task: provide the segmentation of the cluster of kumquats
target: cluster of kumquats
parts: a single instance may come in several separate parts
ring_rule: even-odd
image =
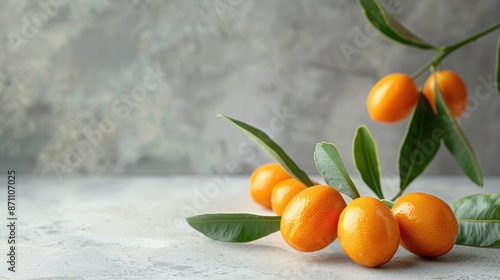
[[[447,203],[435,196],[424,193],[410,193],[402,196],[394,202],[367,196],[355,198],[347,205],[337,186],[322,185],[310,180],[302,181],[291,175],[278,161],[260,166],[250,176],[250,194],[253,200],[262,206],[275,212],[279,219],[279,230],[285,241],[294,249],[304,252],[311,252],[321,250],[338,238],[341,246],[347,256],[357,263],[367,267],[375,267],[389,262],[396,252],[400,244],[411,253],[424,257],[437,257],[445,254],[451,250],[457,239],[459,227],[455,214]],[[456,118],[463,113],[467,104],[466,88],[463,81],[456,73],[449,71],[439,71],[430,76],[420,92],[412,78],[404,74],[396,73],[385,76],[374,85],[368,96],[367,108],[371,118],[376,122],[394,123],[408,116],[415,109],[421,91],[426,98],[436,114],[435,88],[439,89],[451,115]],[[204,233],[217,240],[239,242],[255,240],[251,238],[243,240],[227,239],[224,232],[221,239]],[[249,129],[248,125],[238,122],[240,128]],[[310,181],[310,185],[304,185],[305,181]],[[211,231],[213,227],[208,227],[206,231]],[[225,230],[229,230],[227,226],[222,226]],[[242,229],[234,231],[239,233]]]
[[[394,73],[386,76],[377,82],[371,91],[367,100],[367,108],[372,120],[380,122],[393,123],[402,120],[410,114],[417,103],[420,94],[417,86],[411,77],[402,73]],[[422,94],[425,96],[435,113],[437,113],[435,99],[435,83],[437,81],[440,92],[451,114],[455,118],[460,117],[466,108],[467,102],[467,96],[466,87],[459,75],[452,71],[447,70],[436,72],[427,79],[422,89]]]
[[[378,199],[371,197],[361,197],[353,200],[347,205],[341,194],[330,186],[322,185],[306,186],[291,176],[277,162],[260,166],[252,173],[250,181],[250,193],[254,201],[266,208],[273,210],[277,215],[281,215],[280,230],[285,241],[294,249],[305,252],[311,252],[323,249],[338,237],[340,245],[348,256],[357,263],[371,268],[386,263],[392,258],[400,244],[411,253],[424,257],[436,257],[446,254],[454,246],[458,230],[457,220],[448,204],[433,195],[422,193],[409,193],[398,199],[392,209]]]
[[[281,217],[280,230],[285,241],[293,248],[299,251],[310,252],[322,249],[338,238],[341,246],[345,252],[353,261],[364,266],[373,267],[386,263],[392,258],[400,244],[411,253],[424,257],[435,257],[443,255],[450,251],[455,243],[458,232],[458,225],[456,217],[447,203],[435,196],[424,193],[409,193],[399,198],[391,209],[380,200],[370,197],[355,198],[348,206],[341,194],[332,187],[318,184],[308,187],[290,175],[277,163],[270,163],[261,166],[252,173],[250,180],[250,194],[254,201],[266,208],[271,209]],[[420,92],[417,86],[409,76],[399,73],[394,73],[384,77],[372,88],[367,101],[367,110],[374,121],[392,123],[402,120],[412,112],[418,100]],[[434,89],[436,81],[445,102],[453,117],[458,118],[463,112],[467,104],[467,96],[465,84],[457,74],[451,71],[439,71],[429,77],[421,90],[436,114],[435,95]]]
[[[374,122],[394,123],[402,120],[414,112],[400,150],[399,159],[410,159],[410,167],[405,169],[406,162],[399,160],[400,182],[400,192],[390,201],[385,199],[380,189],[380,171],[376,144],[365,126],[358,127],[353,145],[354,160],[363,180],[379,197],[360,197],[343,164],[337,149],[332,143],[318,143],[314,156],[315,164],[328,186],[310,180],[286,154],[282,149],[263,132],[243,122],[220,115],[242,131],[268,154],[276,162],[259,166],[252,174],[250,180],[250,194],[254,201],[266,208],[273,210],[277,216],[260,216],[249,214],[206,214],[185,218],[192,227],[213,239],[226,242],[250,242],[279,230],[288,245],[299,251],[310,252],[321,250],[338,238],[341,247],[351,260],[366,267],[375,267],[389,262],[400,245],[413,254],[424,257],[436,257],[444,255],[452,249],[455,243],[480,247],[497,246],[500,239],[484,240],[484,236],[496,235],[497,230],[483,226],[495,220],[500,198],[494,194],[485,194],[465,197],[469,208],[459,210],[453,201],[448,204],[436,196],[424,193],[410,193],[402,195],[409,183],[422,173],[435,155],[442,140],[466,175],[479,186],[483,185],[482,173],[474,152],[454,120],[462,115],[467,105],[466,86],[458,74],[450,70],[439,71],[443,59],[456,50],[499,28],[499,23],[453,44],[440,47],[433,46],[420,39],[395,21],[377,0],[358,0],[367,18],[375,28],[392,40],[411,47],[434,50],[439,53],[410,76],[400,73],[389,74],[378,81],[371,90],[367,99],[367,111]],[[432,138],[435,149],[423,157],[419,164],[415,159],[420,143]],[[420,90],[414,80],[428,70],[432,72]],[[433,139],[434,127],[439,128],[445,132],[447,137]],[[347,204],[340,192],[354,199]],[[500,66],[498,66],[497,79],[500,83]],[[475,202],[482,204],[474,209]],[[464,221],[469,222],[469,226],[464,226]],[[500,55],[500,42],[497,50]]]
[[[338,238],[341,246],[347,256],[357,263],[367,267],[375,267],[386,263],[392,259],[400,244],[411,253],[424,257],[437,257],[445,254],[451,250],[457,239],[459,227],[455,214],[447,203],[435,196],[424,193],[410,193],[402,196],[394,202],[388,200],[356,196],[348,205],[335,185],[330,186],[307,180],[301,180],[291,175],[278,161],[260,166],[250,176],[250,194],[253,200],[262,206],[275,212],[279,219],[279,230],[285,241],[294,249],[304,252],[311,252],[321,250]],[[404,74],[397,73],[386,76],[376,83],[369,94],[367,102],[367,108],[371,118],[376,122],[394,123],[408,116],[414,109],[418,101],[420,92],[412,78]],[[461,78],[452,71],[440,71],[430,76],[421,91],[436,114],[435,88],[438,88],[452,116],[456,118],[462,114],[467,104],[466,88]],[[230,228],[227,224],[220,226],[221,236],[216,237],[210,233],[217,227],[213,219],[202,232],[212,238],[223,241],[242,242],[254,240],[255,238],[237,239],[243,229],[236,225],[235,238],[227,238]],[[227,118],[243,130],[251,130],[249,125]],[[187,219],[194,228],[199,217],[192,217]],[[250,226],[249,233],[260,231]],[[216,221],[222,220],[217,216]]]

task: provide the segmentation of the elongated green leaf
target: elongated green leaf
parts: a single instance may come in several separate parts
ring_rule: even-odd
[[[497,54],[496,71],[496,77],[497,91],[500,95],[500,35],[499,38],[497,45]]]
[[[357,128],[354,138],[353,145],[353,155],[355,164],[363,180],[368,186],[380,199],[384,198],[381,188],[380,179],[380,175],[381,173],[377,146],[370,132],[366,126],[362,125]]]
[[[228,117],[220,114],[216,115],[225,119],[234,125],[243,132],[260,147],[275,161],[283,167],[288,173],[307,186],[312,186],[314,185],[310,179],[304,171],[299,168],[296,164],[284,151],[284,150],[262,131],[245,123]]]
[[[465,174],[475,183],[479,186],[483,187],[483,178],[479,162],[473,150],[465,136],[449,111],[439,90],[437,81],[435,81],[435,86],[436,106],[438,114],[437,117],[439,126],[443,131],[443,140],[446,146],[457,162]]]
[[[431,107],[426,98],[421,93],[418,103],[409,123],[405,137],[400,148],[398,161],[399,165],[400,186],[400,190],[404,191],[409,184],[423,172],[439,150],[441,138],[444,132],[438,125],[437,120]]]
[[[354,184],[349,176],[338,151],[334,144],[326,143],[322,142],[317,144],[314,154],[315,163],[318,170],[327,184],[342,193],[354,199],[359,197],[359,194]]]
[[[215,240],[227,242],[249,242],[261,238],[279,230],[280,228],[280,216],[261,216],[249,214],[205,214],[186,218],[189,225],[206,236]]]
[[[358,0],[368,20],[382,33],[391,39],[406,45],[424,49],[433,49],[434,47],[429,44],[416,36],[403,26],[396,20],[382,7],[378,1],[374,0]]]
[[[459,231],[456,244],[480,247],[496,246],[500,245],[500,194],[475,194],[458,199],[451,202],[449,204],[456,216],[459,224]]]

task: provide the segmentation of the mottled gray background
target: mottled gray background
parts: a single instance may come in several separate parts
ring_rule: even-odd
[[[0,165],[4,168],[17,168],[19,173],[46,176],[140,174],[149,175],[247,173],[270,158],[254,148],[238,130],[215,115],[221,113],[241,119],[266,130],[307,172],[316,173],[312,157],[315,145],[319,141],[336,142],[350,171],[355,172],[351,155],[351,143],[356,126],[365,123],[377,139],[384,175],[396,175],[396,156],[408,121],[391,126],[371,122],[365,109],[365,100],[372,85],[381,77],[391,72],[413,73],[434,53],[410,48],[390,41],[368,26],[356,1],[254,1],[222,0],[196,1],[13,1],[2,1],[0,12]],[[500,99],[495,92],[493,79],[496,41],[500,32],[496,32],[456,52],[443,63],[443,67],[459,71],[468,85],[470,101],[469,108],[460,123],[477,151],[485,174],[500,175],[498,140],[500,136]],[[383,1],[404,25],[436,45],[450,43],[499,21],[500,2],[495,0],[467,1],[393,1]],[[456,163],[444,148],[425,174],[462,174]],[[151,71],[157,71],[156,80],[151,78]],[[148,89],[141,87],[146,80]]]

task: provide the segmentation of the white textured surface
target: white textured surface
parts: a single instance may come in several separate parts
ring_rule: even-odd
[[[400,248],[390,263],[371,270],[355,264],[344,254],[337,241],[322,251],[311,253],[301,253],[289,248],[278,232],[255,242],[244,244],[222,243],[208,239],[188,226],[183,217],[195,214],[221,212],[244,212],[273,215],[251,202],[247,192],[247,178],[221,177],[211,178],[154,178],[68,179],[63,181],[20,178],[18,182],[18,214],[20,222],[18,229],[19,255],[17,278],[22,279],[38,278],[85,279],[167,279],[178,278],[201,279],[274,279],[278,278],[303,279],[326,278],[339,279],[496,279],[500,278],[500,248],[486,249],[455,246],[449,254],[436,259],[424,259],[412,255]],[[446,200],[474,193],[500,193],[500,178],[488,178],[484,189],[475,187],[465,179],[434,177],[418,178],[408,191],[425,191],[437,194]],[[2,256],[0,278],[13,277],[13,273],[8,273]],[[2,225],[1,229],[3,257],[6,231]],[[356,180],[362,193],[369,194],[366,187]],[[1,205],[5,205],[5,188],[2,188]],[[215,187],[216,182],[223,187]]]

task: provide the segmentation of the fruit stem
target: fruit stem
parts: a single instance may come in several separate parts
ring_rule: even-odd
[[[385,199],[381,199],[380,201],[390,208],[391,208],[391,210],[395,203],[394,202],[394,201],[389,200]]]
[[[444,48],[444,52],[445,52],[449,53],[473,41],[499,28],[500,26],[500,22],[496,24],[467,38],[452,45]]]
[[[404,191],[404,189],[400,189],[400,191],[390,200],[392,201],[396,201],[398,197],[399,198],[403,193]]]
[[[431,66],[434,61],[434,59],[437,57],[434,57],[430,60],[420,68],[414,73],[411,76],[411,77],[413,80],[420,76],[422,74]]]
[[[491,32],[499,28],[500,28],[500,22],[496,24],[477,33],[454,44],[448,46],[444,46],[436,49],[441,53],[432,58],[428,61],[420,68],[413,74],[411,76],[412,79],[415,79],[423,73],[432,65],[438,65],[443,59],[456,50],[467,44],[476,40],[481,37],[486,35]]]

